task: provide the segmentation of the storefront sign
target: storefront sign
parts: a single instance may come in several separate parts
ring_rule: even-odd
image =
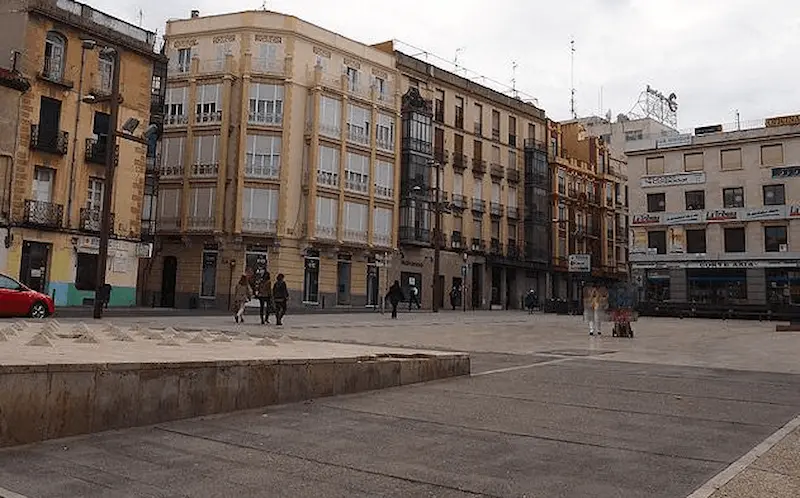
[[[668,213],[664,215],[664,225],[670,225],[702,223],[704,219],[702,211],[686,211],[688,212]]]
[[[650,225],[656,225],[661,223],[661,218],[660,214],[646,213],[648,214],[642,214],[634,215],[631,220],[631,225],[637,226]]]
[[[765,126],[768,127],[789,126],[794,125],[800,125],[800,115],[787,115],[789,116],[784,116],[769,118],[765,119]]]
[[[681,261],[677,262],[657,261],[645,261],[631,262],[632,268],[643,269],[651,269],[655,268],[664,269],[737,269],[760,268],[795,268],[800,267],[800,260],[718,260],[714,261],[708,260],[703,261]]]
[[[640,183],[642,188],[658,187],[703,184],[706,180],[706,176],[704,172],[693,172],[691,173],[681,173],[661,175],[645,176],[641,178]]]
[[[700,127],[694,128],[694,132],[696,136],[700,136],[714,133],[718,133],[723,131],[722,125],[718,124],[719,125],[711,125]]]
[[[800,205],[791,205],[789,206],[788,217],[791,218],[800,218]]]
[[[771,207],[755,208],[748,209],[744,212],[743,219],[747,221],[765,220],[782,219],[786,217],[786,206],[769,206]]]
[[[780,167],[772,168],[771,173],[773,179],[783,178],[800,177],[800,166],[788,166],[784,167]]]
[[[730,221],[734,221],[739,219],[739,212],[735,210],[725,209],[718,210],[712,210],[707,212],[705,217],[707,222],[715,222]]]
[[[680,134],[665,137],[657,138],[655,144],[657,148],[665,148],[689,145],[691,145],[692,141],[692,134]]]
[[[424,264],[421,262],[405,260],[401,260],[401,264],[405,266],[410,266],[414,267],[423,268]]]
[[[681,227],[670,227],[668,233],[669,253],[685,253],[685,230]]]

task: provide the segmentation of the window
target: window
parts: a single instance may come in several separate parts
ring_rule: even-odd
[[[303,302],[318,304],[319,284],[319,268],[320,260],[318,251],[314,250],[308,250],[304,260],[304,274],[303,297]]]
[[[509,244],[510,246],[513,240],[514,242],[517,238],[517,225],[513,223],[509,223],[507,226],[507,237],[509,240]]]
[[[666,231],[649,231],[648,234],[648,249],[656,249],[656,254],[666,254]]]
[[[324,146],[319,146],[319,161],[317,175],[317,181],[318,185],[336,187],[340,184],[338,180],[339,174],[340,149]]]
[[[455,122],[454,126],[457,128],[462,129],[464,128],[464,101],[463,97],[456,97],[455,110]]]
[[[508,167],[513,169],[517,169],[517,154],[515,150],[509,150],[508,153]]]
[[[215,200],[216,187],[203,187],[201,188],[191,188],[189,192],[190,198],[190,203],[188,215],[191,227],[196,228],[211,228],[214,220]]]
[[[390,151],[394,150],[395,141],[394,134],[394,129],[395,121],[393,117],[379,112],[376,125],[376,139],[377,147],[381,149]]]
[[[492,164],[497,164],[499,165],[501,160],[500,159],[501,154],[500,147],[493,145],[492,144],[491,153],[491,160]]]
[[[560,204],[559,203],[557,213],[558,211],[558,218],[556,218],[560,221],[564,221],[568,220],[566,204]],[[566,228],[565,224],[561,223],[563,224],[559,224],[559,228],[563,230],[567,229]]]
[[[345,169],[345,189],[351,191],[363,193],[368,192],[369,166],[369,157],[364,155],[347,152],[347,163]]]
[[[492,139],[500,141],[500,113],[496,110],[492,110]]]
[[[282,120],[283,107],[284,89],[282,85],[277,85],[261,83],[250,83],[249,110],[249,123],[276,124],[281,124]]]
[[[363,243],[367,243],[368,219],[368,205],[360,203],[346,201],[344,204],[344,240],[352,242]]]
[[[176,88],[168,88],[166,92],[165,107],[165,125],[173,125],[186,124],[187,122],[186,110],[187,104],[187,95],[188,87],[180,87]]]
[[[457,173],[453,175],[453,194],[463,195],[463,175]]]
[[[377,207],[373,213],[373,243],[378,246],[391,247],[392,241],[393,211],[387,208]]]
[[[98,258],[97,254],[92,254],[80,252],[77,255],[77,261],[75,279],[75,287],[77,290],[90,291],[96,290],[97,286],[97,263]]]
[[[319,237],[332,239],[336,237],[336,233],[338,216],[338,199],[317,196],[316,201],[316,221],[315,234]]]
[[[687,191],[685,194],[685,198],[686,210],[704,210],[705,206],[704,191],[700,190],[696,191]]]
[[[500,222],[496,220],[492,220],[490,226],[491,234],[491,238],[494,239],[500,239]]]
[[[474,191],[474,198],[477,199],[483,199],[483,186],[482,182],[479,180],[475,182],[473,187]]]
[[[319,128],[321,134],[337,138],[341,137],[341,101],[323,95],[320,99],[320,105]]]
[[[724,171],[734,170],[738,170],[742,169],[742,157],[740,147],[735,149],[723,149],[721,152],[721,169]]]
[[[651,175],[664,174],[664,156],[654,157],[646,158],[646,174]]]
[[[278,217],[278,211],[279,191],[276,189],[244,187],[243,191],[242,200],[242,225],[244,230],[271,233],[276,230],[276,224]]]
[[[195,156],[192,174],[196,176],[214,176],[217,174],[219,161],[218,157],[219,151],[219,135],[204,135],[195,137]]]
[[[8,277],[0,275],[0,289],[12,290],[16,290],[20,288],[20,284],[16,281]]]
[[[647,194],[647,200],[648,212],[665,212],[665,193],[657,193],[655,194]]]
[[[431,118],[419,113],[413,113],[403,119],[403,147],[412,150],[417,151],[423,154],[432,154],[432,122]]]
[[[512,116],[508,116],[508,142],[510,146],[516,146],[517,126],[516,118]]]
[[[157,207],[159,212],[158,221],[160,227],[168,229],[173,229],[178,228],[181,212],[181,194],[182,190],[179,188],[163,188],[159,190]]]
[[[178,50],[177,65],[177,71],[181,73],[185,73],[190,71],[191,65],[191,58],[192,56],[191,52],[191,48],[183,48]]]
[[[351,104],[348,105],[347,136],[348,140],[364,145],[368,145],[370,140],[370,122],[371,110]]]
[[[155,225],[154,226],[157,203],[156,189],[157,179],[149,176],[145,178],[143,193],[141,220],[141,230],[142,234],[153,234]]]
[[[358,92],[360,84],[359,79],[359,72],[357,69],[350,67],[346,67],[345,72],[347,78],[348,86],[348,90],[352,92]]]
[[[704,168],[704,156],[702,152],[697,152],[693,153],[684,153],[684,170],[688,172],[689,171],[702,171]]]
[[[42,74],[46,78],[55,81],[59,81],[63,80],[66,48],[66,39],[60,34],[51,31],[47,33],[45,43],[45,49],[44,66]]]
[[[389,97],[389,89],[386,80],[380,77],[374,76],[373,79],[373,86],[378,99],[382,101],[387,101]]]
[[[744,200],[743,187],[738,187],[734,188],[723,188],[723,206],[726,208],[737,208],[744,207]]]
[[[475,103],[475,108],[474,113],[475,111],[474,122],[474,133],[479,136],[482,135],[482,128],[483,108],[481,104]]]
[[[54,181],[55,170],[50,168],[38,166],[35,169],[32,189],[33,201],[48,203],[52,201],[52,197]]]
[[[516,208],[518,204],[518,193],[516,187],[509,186],[507,190],[507,204],[510,209]]]
[[[785,252],[788,250],[787,235],[787,226],[765,226],[764,230],[765,252]]]
[[[745,229],[741,226],[736,228],[724,228],[724,240],[725,252],[734,253],[745,252]]]
[[[785,204],[785,192],[784,185],[764,185],[763,188],[763,197],[764,205],[781,205]]]
[[[245,176],[251,178],[278,178],[280,174],[282,140],[280,136],[248,135],[247,140],[245,156]]]
[[[255,43],[255,49],[251,64],[252,68],[258,71],[263,71],[267,72],[278,71],[282,69],[281,65],[278,61],[278,54],[280,45],[273,43]],[[224,59],[224,54],[221,58]]]
[[[87,209],[91,211],[101,211],[103,206],[104,184],[104,180],[97,178],[90,178],[88,184],[87,205]]]
[[[434,104],[434,119],[442,124],[444,121],[445,91],[437,89]]]
[[[377,160],[375,167],[375,180],[374,184],[375,190],[375,196],[389,199],[393,198],[394,186],[394,166],[391,162],[379,160]]]
[[[527,138],[531,140],[535,140],[536,138],[536,125],[531,123],[529,123],[527,127],[528,131],[527,132]]]
[[[161,162],[161,177],[167,177],[183,176],[183,160],[185,137],[165,137],[163,140],[163,147],[164,155]]]
[[[643,138],[643,130],[635,130],[631,131],[626,131],[625,134],[625,141],[633,141],[642,140]]]
[[[687,253],[706,253],[706,233],[705,229],[696,229],[694,230],[686,230]]]
[[[784,164],[783,149],[782,144],[773,144],[769,145],[761,145],[761,164],[765,166],[781,165]]]
[[[202,270],[200,296],[202,298],[213,298],[216,294],[216,280],[218,257],[218,253],[216,250],[204,249],[202,253]]]
[[[196,123],[218,122],[221,121],[221,107],[220,84],[197,85],[196,102]]]
[[[98,83],[100,91],[105,94],[110,94],[112,89],[113,70],[114,64],[114,59],[112,55],[104,53],[101,53],[98,60],[98,67],[99,79]]]
[[[473,230],[472,237],[475,239],[481,239],[482,237],[482,219],[477,217],[473,217]]]
[[[566,179],[564,170],[559,170],[557,176],[557,189],[558,193],[563,195],[566,194]]]

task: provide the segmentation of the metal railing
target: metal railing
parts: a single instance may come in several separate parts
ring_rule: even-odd
[[[394,151],[394,139],[387,139],[377,138],[376,141],[377,148],[386,151]]]
[[[23,220],[24,224],[50,228],[62,228],[64,210],[63,205],[50,202],[27,199],[24,206]]]
[[[254,112],[250,111],[248,115],[248,124],[255,124],[281,125],[283,116],[282,111],[281,113],[273,112]]]
[[[182,165],[166,165],[162,164],[160,167],[160,173],[159,175],[161,179],[182,178],[184,173],[184,169]]]
[[[476,198],[472,198],[472,211],[476,212],[481,213],[485,212],[485,208],[486,204],[484,200]]]
[[[99,233],[101,229],[102,217],[102,212],[100,208],[81,208],[80,211],[80,225],[79,223],[80,230],[93,233]],[[114,233],[115,217],[114,213],[110,213],[109,233]]]
[[[365,244],[367,243],[367,231],[344,229],[343,240],[349,242]]]
[[[181,221],[180,217],[174,216],[169,216],[165,217],[159,217],[157,221],[157,232],[172,231],[178,231],[180,228]]]
[[[347,140],[351,142],[363,145],[369,145],[370,141],[370,137],[369,132],[359,127],[352,127],[348,123],[347,130]]]
[[[391,234],[373,233],[373,244],[377,246],[384,247],[392,247],[392,238]]]
[[[506,169],[506,178],[508,182],[512,182],[515,183],[519,182],[519,172],[520,171],[515,168],[510,168],[510,167]]]
[[[399,239],[406,242],[431,243],[431,232],[429,229],[420,227],[407,227],[401,226],[399,229]]]
[[[89,163],[105,165],[108,139],[103,139],[101,140],[93,138],[87,138],[85,148],[85,161]]]
[[[452,194],[452,199],[451,204],[453,208],[458,209],[465,209],[467,206],[467,199],[464,195],[458,194]]]
[[[353,192],[362,193],[368,193],[368,182],[364,181],[360,181],[347,179],[345,181],[345,190]]]
[[[524,149],[531,150],[537,150],[546,152],[548,150],[547,143],[530,138],[525,138],[524,141]]]
[[[482,159],[478,158],[472,158],[472,173],[481,175],[486,173],[486,161]]]
[[[316,238],[327,239],[336,239],[337,231],[336,227],[331,227],[317,224],[315,227],[315,234]]]
[[[164,118],[164,126],[179,126],[188,124],[188,115],[184,114],[176,115],[167,114]]]
[[[199,113],[196,114],[196,123],[202,124],[203,123],[220,123],[222,120],[222,111],[220,110],[211,112]]]
[[[467,167],[468,159],[466,155],[462,153],[458,152],[454,152],[452,155],[452,165],[454,169],[464,170]]]
[[[503,255],[503,245],[498,238],[491,238],[489,246],[489,250],[490,254],[497,255]]]
[[[481,253],[485,252],[485,244],[483,240],[479,238],[472,238],[470,246],[470,251],[475,252]]]
[[[466,240],[464,236],[458,231],[453,231],[451,235],[450,247],[453,249],[466,249]]]
[[[392,199],[394,195],[394,191],[393,187],[389,186],[380,185],[376,183],[374,185],[374,192],[376,197],[384,198],[388,199]]]
[[[215,223],[215,219],[212,217],[189,216],[187,219],[187,228],[190,230],[213,230]]]
[[[337,187],[339,186],[339,177],[338,173],[330,172],[317,169],[317,184],[322,186]]]
[[[271,219],[247,218],[243,218],[242,223],[242,231],[248,233],[275,234],[277,230],[277,220]]]
[[[280,165],[279,161],[272,161],[273,164],[258,163],[251,161],[247,161],[245,164],[245,178],[264,179],[277,179],[280,175]]]
[[[502,204],[495,202],[491,202],[490,205],[490,215],[493,216],[499,217],[503,216],[504,212],[504,207]]]
[[[67,153],[69,133],[65,131],[62,131],[57,129],[43,128],[38,124],[31,124],[31,129],[30,148],[36,150],[55,154],[64,155]]]
[[[219,163],[212,163],[208,164],[202,163],[192,164],[191,177],[204,177],[208,178],[217,176],[219,172]]]
[[[493,163],[490,166],[490,175],[494,178],[502,179],[505,175],[505,170],[503,166],[499,164]]]
[[[510,206],[506,208],[507,216],[510,219],[518,219],[519,217],[519,208],[514,206]]]

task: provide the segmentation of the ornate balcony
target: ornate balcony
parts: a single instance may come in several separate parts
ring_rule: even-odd
[[[320,186],[334,187],[338,187],[339,183],[338,173],[330,172],[322,170],[317,170],[317,185]]]
[[[282,112],[249,112],[248,117],[248,123],[258,125],[281,125],[283,116]]]
[[[343,236],[343,241],[358,244],[367,244],[367,231],[345,229]]]
[[[508,182],[511,183],[518,183],[519,181],[519,172],[520,171],[515,168],[507,168],[506,171],[506,177]]]
[[[213,178],[217,176],[219,171],[219,163],[212,163],[208,164],[202,163],[198,163],[193,165],[192,164],[191,176],[195,178]]]
[[[88,163],[96,164],[105,166],[106,161],[106,156],[108,144],[107,139],[86,138],[85,157],[85,161]],[[117,146],[115,153],[115,162],[118,166],[119,154],[119,146]]]
[[[506,208],[507,216],[510,219],[515,219],[513,220],[519,219],[519,208],[517,207],[510,206]]]
[[[484,253],[485,251],[485,244],[483,240],[479,238],[473,238],[471,241],[470,248],[471,252],[478,253]]]
[[[502,217],[504,213],[504,207],[502,204],[495,202],[491,202],[490,205],[490,215],[494,217]]]
[[[547,151],[547,147],[546,143],[530,138],[526,138],[524,141],[524,149],[528,150],[532,150]]]
[[[69,134],[65,131],[54,129],[43,128],[36,124],[31,124],[31,130],[30,147],[31,149],[54,154],[63,155],[67,154],[68,144],[68,140]]]
[[[164,180],[169,179],[177,179],[182,178],[184,173],[184,169],[182,165],[166,165],[162,164],[160,168],[160,179]]]
[[[460,194],[452,194],[452,200],[451,205],[454,209],[461,210],[466,209],[467,205],[467,198]]]
[[[505,170],[502,165],[494,163],[492,163],[490,167],[490,175],[494,178],[498,179],[502,179],[505,175]]]
[[[452,153],[452,165],[454,170],[458,171],[462,171],[467,168],[468,158],[463,153],[457,152]]]
[[[493,255],[503,255],[503,245],[498,238],[491,238],[489,248],[489,253]]]
[[[446,150],[434,149],[434,160],[438,163],[442,165],[447,164],[449,160],[449,152]]]
[[[374,188],[375,197],[387,199],[392,199],[394,194],[394,189],[390,186],[386,186],[375,183]]]
[[[253,218],[243,218],[242,223],[242,231],[247,233],[262,234],[276,234],[277,220]]]
[[[422,244],[426,245],[431,243],[431,232],[429,229],[420,227],[405,227],[401,226],[399,229],[399,238],[401,242],[410,243]]]
[[[214,217],[200,216],[189,216],[187,219],[187,227],[189,230],[200,231],[209,231],[214,229],[215,221]]]
[[[482,159],[478,158],[473,158],[472,163],[472,170],[473,174],[480,175],[485,174],[486,170],[486,161]]]
[[[485,201],[481,199],[473,198],[472,201],[472,211],[476,213],[484,213],[486,205]]]
[[[23,222],[27,225],[50,228],[61,228],[63,220],[63,214],[64,212],[63,205],[50,202],[32,200],[28,199],[25,201]]]
[[[466,240],[464,236],[458,231],[453,231],[451,235],[450,248],[457,250],[462,250],[466,249]]]
[[[81,208],[80,213],[80,230],[92,233],[100,233],[102,220],[102,211],[98,208]],[[115,221],[114,213],[110,213],[109,233],[113,233]]]
[[[216,111],[199,113],[196,114],[196,123],[201,124],[211,124],[218,123],[222,122],[222,113],[221,109]]]
[[[322,239],[335,240],[337,236],[337,231],[336,227],[333,227],[321,225],[315,225],[315,237],[318,239]]]
[[[245,161],[245,178],[252,179],[278,179],[280,175],[280,164],[270,164],[265,162],[251,161]]]

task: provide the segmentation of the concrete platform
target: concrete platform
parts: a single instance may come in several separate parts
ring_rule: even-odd
[[[0,447],[113,429],[146,425],[172,420],[299,401],[318,397],[359,392],[470,374],[470,360],[467,354],[360,345],[338,344],[309,341],[295,341],[285,336],[254,337],[246,332],[233,333],[216,330],[158,329],[83,323],[63,325],[54,320],[32,324],[17,321],[0,330]]]

